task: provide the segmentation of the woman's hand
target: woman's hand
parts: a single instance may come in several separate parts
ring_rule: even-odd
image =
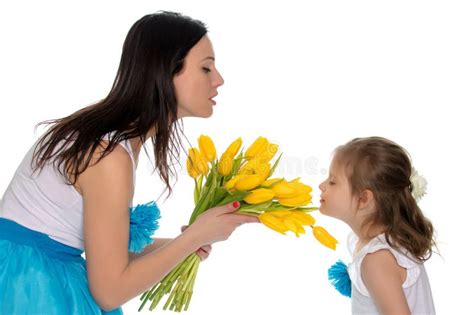
[[[209,255],[212,250],[212,247],[209,243],[208,245],[204,245],[199,248],[195,253],[200,257],[201,261],[203,261],[208,258]],[[184,230],[186,230],[188,226],[186,225],[181,227],[181,231],[184,232]]]
[[[255,223],[259,222],[257,218],[252,216],[233,213],[239,208],[240,204],[238,201],[210,209],[201,214],[192,225],[186,229],[186,233],[193,233],[194,236],[201,248],[204,246],[228,239],[228,238],[237,227],[245,223]]]

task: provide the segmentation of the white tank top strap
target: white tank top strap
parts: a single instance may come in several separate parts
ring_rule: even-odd
[[[359,292],[366,296],[370,295],[362,279],[361,272],[361,265],[366,255],[382,250],[389,250],[396,260],[398,265],[406,269],[407,271],[407,276],[405,281],[402,286],[403,288],[407,288],[411,286],[416,282],[420,275],[421,270],[420,267],[421,265],[414,260],[406,250],[402,249],[398,250],[389,245],[385,238],[385,234],[381,234],[374,238],[356,253],[353,252],[353,260],[348,267],[348,272],[352,282]],[[350,240],[351,241],[350,248],[355,248],[355,242],[357,241],[357,237],[351,237]]]
[[[126,150],[129,155],[132,162],[133,174],[133,186],[135,186],[136,180],[136,163],[135,158],[130,140],[128,139],[117,143],[120,145]],[[107,134],[103,137],[103,139],[110,140],[112,136],[117,132],[114,131]]]

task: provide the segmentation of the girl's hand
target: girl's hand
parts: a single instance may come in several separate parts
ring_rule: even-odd
[[[240,203],[236,201],[225,205],[209,209],[201,214],[192,225],[186,229],[186,233],[192,233],[199,247],[228,239],[228,238],[237,227],[245,223],[259,223],[258,218],[246,215],[232,213],[239,209]]]
[[[195,253],[200,257],[201,261],[203,261],[208,258],[209,255],[212,250],[212,246],[208,244],[209,245],[204,245],[199,248]],[[181,227],[181,232],[185,232],[183,231],[186,230],[188,226],[186,225]]]

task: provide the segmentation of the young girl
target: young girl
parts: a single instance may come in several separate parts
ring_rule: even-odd
[[[0,314],[101,314],[108,310],[114,314],[122,314],[120,306],[158,282],[178,263],[195,251],[203,258],[207,257],[210,248],[209,244],[227,239],[239,224],[256,221],[254,217],[232,214],[239,206],[238,202],[208,210],[175,239],[157,239],[140,254],[128,254],[130,224],[129,211],[133,196],[136,166],[142,145],[147,139],[152,138],[155,156],[155,165],[166,185],[170,190],[171,158],[175,156],[180,145],[177,129],[178,120],[186,116],[209,117],[212,113],[218,87],[224,83],[214,64],[215,57],[205,26],[199,21],[172,12],[162,12],[145,16],[135,23],[127,35],[117,75],[110,93],[102,100],[67,117],[52,121],[49,129],[29,151],[18,168],[0,203]],[[80,257],[84,250],[87,262]]]
[[[423,264],[431,255],[434,244],[432,223],[423,215],[412,194],[413,186],[411,182],[412,168],[408,155],[404,149],[392,141],[377,136],[367,138],[357,138],[337,148],[331,164],[328,178],[320,184],[321,196],[321,213],[341,220],[349,225],[354,233],[349,238],[349,249],[354,259],[347,268],[352,284],[352,314],[434,314],[435,310],[427,274]]]

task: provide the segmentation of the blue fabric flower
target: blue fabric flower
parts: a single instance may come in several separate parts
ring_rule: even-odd
[[[153,243],[153,235],[159,226],[158,221],[161,218],[159,209],[154,201],[144,204],[135,206],[130,208],[130,233],[128,251],[134,253],[139,253],[143,251],[145,247]]]
[[[340,260],[339,260],[329,268],[328,273],[328,278],[331,283],[336,289],[338,291],[343,295],[347,297],[351,297],[351,281],[348,273],[346,264]]]

